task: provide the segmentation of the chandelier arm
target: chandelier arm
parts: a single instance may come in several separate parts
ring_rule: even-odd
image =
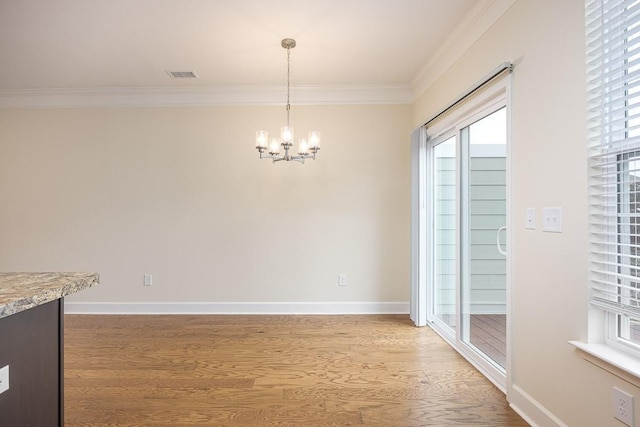
[[[284,158],[275,158],[274,156],[273,161],[272,163],[276,163],[280,161],[284,160]]]
[[[264,155],[264,156],[260,158],[268,158],[272,159],[273,164],[274,163],[282,161],[296,161],[304,164],[304,160],[309,158],[314,159],[314,155],[285,155],[281,156],[269,155]]]

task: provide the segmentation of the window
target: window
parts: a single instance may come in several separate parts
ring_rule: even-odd
[[[616,294],[608,299],[618,303],[623,307],[628,307],[623,314],[612,313],[610,321],[612,328],[609,334],[614,343],[619,339],[624,345],[640,347],[640,317],[636,311],[640,308],[640,241],[639,237],[640,225],[640,152],[635,151],[618,155],[617,161],[619,170],[618,177],[618,213],[617,220],[619,233],[617,242],[620,264],[618,268],[622,276],[619,280],[619,289],[613,288]]]
[[[590,303],[604,314],[606,343],[640,355],[640,0],[586,0],[589,128],[589,204],[591,280],[592,295]]]

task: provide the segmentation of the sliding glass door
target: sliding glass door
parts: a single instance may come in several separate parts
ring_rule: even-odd
[[[428,318],[434,328],[496,384],[504,388],[508,363],[508,300],[507,296],[509,283],[507,235],[508,209],[508,153],[506,91],[504,86],[492,98],[460,110],[449,120],[442,120],[439,124],[427,129],[427,173],[424,177],[429,201],[426,221],[428,249],[426,255],[428,293],[430,298]]]
[[[461,178],[462,201],[461,206],[461,265],[461,337],[463,342],[501,369],[506,369],[506,248],[505,244],[506,226],[506,109],[503,107],[462,128],[460,133],[463,171]]]
[[[444,327],[450,329],[449,333],[453,335],[456,325],[456,214],[457,195],[456,136],[444,138],[433,147],[434,170],[433,195],[433,217],[434,221],[433,248],[434,257],[433,262],[433,314]]]

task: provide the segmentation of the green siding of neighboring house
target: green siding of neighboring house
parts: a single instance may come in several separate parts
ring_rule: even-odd
[[[498,252],[496,245],[496,230],[506,224],[506,159],[502,157],[472,157],[470,161],[469,216],[469,245],[470,313],[504,314],[506,310],[506,258]],[[435,224],[438,230],[437,239],[434,243],[436,267],[435,272],[439,291],[436,303],[440,313],[455,314],[456,222],[456,169],[455,158],[438,158],[435,163],[436,182],[440,184],[435,189]],[[503,232],[501,244],[505,247]]]

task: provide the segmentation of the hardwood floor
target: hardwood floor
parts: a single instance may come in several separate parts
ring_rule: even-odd
[[[509,406],[503,394],[481,375],[429,328],[417,328],[404,316],[98,316],[66,315],[65,320],[65,422],[66,427],[215,426],[386,426],[528,426]]]

